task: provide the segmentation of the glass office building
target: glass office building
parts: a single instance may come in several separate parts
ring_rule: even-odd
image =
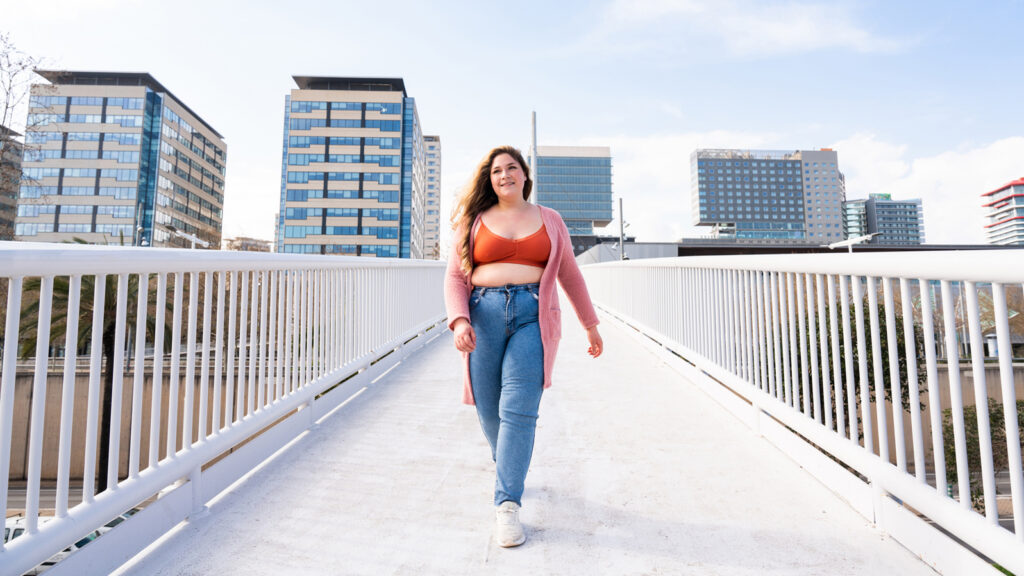
[[[560,213],[571,235],[592,235],[594,227],[605,227],[612,219],[612,168],[610,148],[601,147],[538,146],[536,151],[537,165],[532,174],[535,184],[533,202],[554,209]]]
[[[408,96],[401,78],[294,77],[297,87],[285,99],[280,207],[277,252],[385,257],[423,258],[427,174],[424,141],[414,98]]]
[[[995,245],[1024,245],[1024,179],[1023,177],[982,195],[986,212],[986,223],[985,227],[987,243]]]
[[[37,71],[50,85],[33,85],[31,89],[15,233],[19,240],[57,242],[79,238],[91,243],[188,247],[192,243],[180,235],[191,235],[218,249],[221,240],[226,148],[224,137],[147,73]]]
[[[842,205],[845,195],[845,178],[839,170],[836,152],[829,149],[810,151],[765,151],[722,149],[698,149],[691,154],[691,203],[694,225],[712,227],[711,235],[716,238],[761,243],[831,243],[845,238]]]

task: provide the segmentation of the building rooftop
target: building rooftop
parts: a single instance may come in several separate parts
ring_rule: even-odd
[[[2,125],[0,125],[0,137],[7,138],[17,138],[23,135],[12,129]]]
[[[362,91],[401,91],[403,96],[407,96],[403,78],[369,77],[336,77],[314,76],[292,76],[299,89],[308,90],[339,90]]]
[[[554,157],[586,157],[605,158],[611,156],[610,147],[604,146],[537,146],[537,156]]]
[[[71,71],[67,70],[40,70],[36,69],[35,73],[55,85],[85,85],[108,86],[145,86],[156,92],[166,94],[173,99],[220,139],[225,139],[222,135],[186,104],[148,73],[142,72]]]
[[[802,152],[835,152],[830,148],[821,148],[817,150],[759,150],[737,149],[699,149],[695,150],[690,157],[697,158],[709,158],[735,160],[800,160]]]
[[[996,189],[981,195],[983,197],[993,195],[997,193],[1012,187],[1019,186],[1024,186],[1024,177],[1015,180],[1010,182]]]

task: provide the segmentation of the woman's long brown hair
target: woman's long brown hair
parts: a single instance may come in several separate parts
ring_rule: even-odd
[[[524,199],[529,200],[533,182],[530,176],[530,170],[521,152],[512,146],[501,146],[491,150],[480,163],[473,179],[458,202],[452,216],[453,229],[462,233],[455,239],[460,249],[462,269],[468,274],[472,268],[472,255],[469,250],[472,227],[479,214],[498,203],[498,198],[491,184],[490,171],[495,158],[502,154],[508,154],[518,162],[526,179],[523,190]]]

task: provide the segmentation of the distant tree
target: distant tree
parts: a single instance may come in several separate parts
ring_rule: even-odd
[[[103,366],[103,401],[101,413],[97,474],[98,490],[105,490],[107,483],[107,465],[111,456],[108,452],[111,422],[111,411],[115,368],[114,363],[115,345],[117,333],[116,325],[118,280],[117,276],[107,276],[104,287],[103,325],[101,338]],[[41,279],[34,277],[25,279],[19,343],[19,356],[23,358],[34,355],[37,345]],[[56,276],[54,281],[51,305],[50,345],[55,342],[62,342],[66,335],[70,278],[66,276]],[[83,276],[80,294],[80,305],[77,341],[82,345],[76,352],[86,354],[91,346],[91,340],[96,276]],[[126,321],[124,327],[127,332],[134,324],[134,317],[137,307],[139,275],[133,274],[128,276]],[[147,303],[147,338],[152,337],[155,329],[155,304]],[[169,349],[172,341],[170,324],[164,323],[165,349]],[[149,296],[155,300],[156,285],[155,278],[150,278]],[[173,313],[173,301],[168,297],[166,305],[167,318]],[[130,348],[134,343],[125,341],[126,348]],[[84,240],[75,238],[77,243],[86,244]]]
[[[977,406],[963,406],[967,459],[972,503],[973,507],[984,514],[985,508],[982,488],[980,438],[977,421]],[[1003,404],[989,397],[988,404],[991,442],[993,461],[993,470],[996,474],[1009,468],[1008,445],[1004,423]],[[957,467],[955,443],[951,441],[944,444],[946,476],[953,483],[957,477]],[[952,408],[943,410],[943,437],[953,439]],[[1024,423],[1024,400],[1018,400],[1017,405],[1017,415],[1018,423]],[[1024,450],[1024,435],[1017,439]]]
[[[848,354],[852,356],[855,383],[861,386],[859,364],[861,351],[858,350],[855,323],[856,305],[851,299],[849,327],[843,323],[841,312],[837,314],[838,321],[839,369],[842,375],[844,388],[850,385],[846,373],[846,358]],[[911,408],[911,402],[908,381],[908,369],[905,351],[905,335],[903,327],[903,315],[898,313],[894,315],[896,325],[897,363],[900,381],[900,396],[898,400],[903,410],[908,412]],[[890,361],[887,322],[883,304],[879,302],[877,307],[878,321],[878,335],[881,354],[883,397],[890,402],[894,402],[892,395],[892,385],[889,366]],[[876,398],[875,392],[877,384],[874,377],[874,355],[870,325],[870,306],[868,298],[864,296],[860,304],[864,318],[865,336],[865,358],[868,370],[867,384],[870,399],[873,403]],[[913,325],[915,354],[918,362],[922,362],[925,357],[923,331],[921,325],[915,321]],[[831,381],[833,377],[832,355],[829,347],[829,374],[824,374],[824,363],[819,361],[819,367],[821,382]],[[927,375],[925,370],[919,366],[917,372],[917,386],[922,395],[926,392]],[[844,344],[846,330],[851,330],[850,338],[853,350],[848,350]],[[836,408],[835,387],[830,385],[828,393],[832,399],[833,413]],[[861,399],[859,392],[855,397],[859,415]],[[819,352],[822,334],[818,331],[816,345]],[[802,400],[802,390],[794,390],[800,402]],[[811,318],[817,330],[817,316],[812,314]],[[922,409],[926,406],[922,400],[918,409]],[[837,311],[840,304],[836,301]]]
[[[35,69],[43,63],[42,59],[27,54],[18,49],[7,32],[0,32],[0,131],[4,128],[13,130],[19,125],[18,118],[26,101],[33,78]],[[12,139],[3,137],[0,133],[0,158],[4,158],[8,152],[8,148],[16,144]],[[17,173],[14,178],[21,177]]]
[[[0,31],[0,194],[14,194],[21,182],[22,173],[11,160],[22,154],[22,144],[15,140],[15,128],[23,125],[19,122],[22,112],[22,106],[26,102],[33,77],[34,70],[43,64],[43,60],[25,53],[18,49],[12,40],[9,33]],[[3,345],[3,330],[6,320],[6,309],[8,290],[8,279],[0,279],[0,349]],[[0,239],[13,239],[13,229],[9,223],[0,224],[5,229],[0,229]]]

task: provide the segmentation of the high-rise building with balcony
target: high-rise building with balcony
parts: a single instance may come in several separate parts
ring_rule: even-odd
[[[612,167],[610,147],[570,146],[538,146],[536,150],[537,165],[533,171],[535,202],[558,211],[562,217],[571,235],[592,235],[594,227],[605,227],[612,219],[613,206],[612,197]]]
[[[24,155],[15,234],[21,240],[56,242],[80,238],[90,243],[167,246],[189,246],[189,241],[173,232],[195,236],[217,249],[221,240],[226,148],[223,136],[147,73],[35,71],[51,83],[31,86]]]
[[[285,98],[285,109],[281,190],[277,251],[289,253],[330,254],[412,258],[423,258],[427,179],[425,144],[414,98],[408,96],[402,78],[311,77],[294,76],[297,87]]]
[[[440,259],[440,230],[441,166],[442,158],[440,137],[435,135],[425,135],[424,139],[426,152],[426,167],[427,171],[425,219],[424,226],[424,252],[423,257],[427,259]]]
[[[0,125],[0,241],[14,240],[14,224],[17,207],[17,195],[20,178],[23,149],[22,143],[17,140],[21,135],[15,131]]]
[[[843,207],[844,219],[846,234],[846,238],[853,238],[865,235],[869,233],[867,218],[867,199],[845,201]]]
[[[987,211],[986,217],[987,223],[985,227],[987,243],[997,245],[1024,245],[1024,178],[1020,178],[982,195],[983,201],[983,206]]]
[[[920,199],[902,200],[893,200],[890,194],[879,194],[875,193],[864,199],[851,200],[844,203],[844,212],[847,230],[847,237],[851,238],[873,233],[878,234],[869,240],[870,244],[889,245],[919,245],[925,242],[922,201]]]
[[[845,239],[844,222],[845,179],[838,166],[837,153],[831,149],[786,151],[765,151],[726,149],[697,149],[691,155],[691,197],[694,225],[712,227],[712,237],[758,243],[803,243],[826,244]]]

